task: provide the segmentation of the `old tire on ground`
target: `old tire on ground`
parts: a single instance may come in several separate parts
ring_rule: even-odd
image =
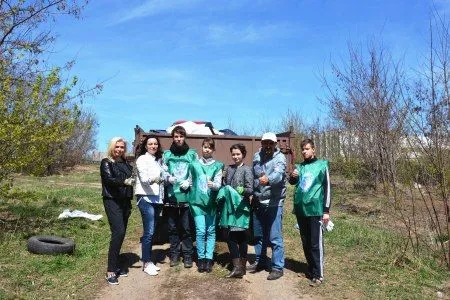
[[[65,253],[72,254],[75,248],[75,244],[73,240],[68,238],[65,238],[57,236],[42,235],[40,236],[33,236],[29,238],[27,243],[28,251],[32,253],[41,254],[56,254]]]

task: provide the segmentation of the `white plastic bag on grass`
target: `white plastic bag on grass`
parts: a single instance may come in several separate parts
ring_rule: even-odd
[[[98,220],[102,218],[102,215],[96,215],[90,214],[86,212],[78,210],[70,211],[69,209],[65,209],[58,217],[58,219],[73,218],[80,217],[89,219],[94,221]]]

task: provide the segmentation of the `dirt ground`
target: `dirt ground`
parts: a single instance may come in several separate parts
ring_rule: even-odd
[[[246,274],[243,279],[228,279],[224,277],[228,272],[227,267],[229,259],[228,254],[220,250],[226,249],[226,243],[218,242],[216,247],[219,251],[212,273],[199,273],[194,262],[194,267],[190,269],[184,268],[182,263],[176,267],[170,268],[168,259],[166,255],[169,244],[154,246],[153,250],[154,258],[161,270],[157,276],[149,276],[142,271],[142,263],[139,259],[140,248],[135,249],[134,253],[125,254],[131,265],[128,277],[121,277],[118,285],[112,286],[106,285],[97,293],[96,299],[201,299],[287,299],[314,299],[310,295],[302,294],[298,285],[307,285],[307,279],[288,269],[284,269],[284,276],[277,280],[271,281],[266,280],[268,274],[265,270],[255,274]],[[254,257],[254,248],[249,245],[249,254],[250,258]]]

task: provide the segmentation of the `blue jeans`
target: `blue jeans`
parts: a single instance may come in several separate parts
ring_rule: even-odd
[[[267,247],[270,243],[272,250],[272,269],[283,270],[285,258],[284,255],[284,246],[282,232],[282,223],[283,207],[267,207],[259,205],[253,212],[253,226],[255,241],[256,262],[261,265],[267,263]]]
[[[196,226],[196,240],[198,259],[212,259],[215,246],[215,241],[216,237],[215,230],[215,221],[216,215],[215,214],[211,215],[202,215],[194,217],[194,221]]]
[[[157,219],[160,214],[161,209],[163,205],[157,204],[153,204],[148,202],[144,200],[140,200],[138,206],[141,213],[143,225],[143,236],[141,237],[142,253],[142,261],[145,263],[151,261],[152,241],[153,236],[157,222]]]

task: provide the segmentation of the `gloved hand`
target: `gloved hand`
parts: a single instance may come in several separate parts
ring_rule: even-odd
[[[124,184],[129,186],[133,186],[135,182],[135,179],[132,177],[128,177],[130,178],[126,178],[124,182]]]
[[[177,182],[177,178],[173,176],[169,176],[168,179],[169,183],[173,185]]]
[[[242,195],[244,191],[244,187],[242,186],[238,186],[237,188],[236,186],[236,191],[241,195]]]
[[[149,182],[150,184],[154,184],[154,183],[158,184],[161,183],[161,177],[159,176],[153,176],[155,177],[150,177]]]
[[[189,184],[190,185],[188,180],[185,180],[180,183],[180,188],[184,190],[187,190],[189,188]]]
[[[327,232],[332,231],[334,227],[334,223],[330,220],[328,220],[328,222],[326,224],[321,221],[320,222],[323,230]]]
[[[329,220],[326,225],[325,228],[326,231],[328,232],[332,231],[334,227],[334,223],[330,220]]]

